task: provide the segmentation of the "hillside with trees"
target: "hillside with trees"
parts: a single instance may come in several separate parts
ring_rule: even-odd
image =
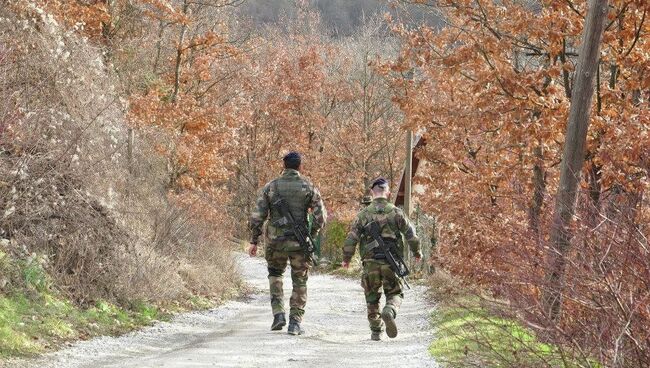
[[[147,315],[208,306],[238,293],[242,288],[231,253],[247,237],[248,219],[259,188],[281,172],[281,156],[294,149],[305,155],[304,171],[320,189],[331,218],[321,240],[333,269],[340,261],[342,236],[373,179],[384,175],[395,188],[403,176],[406,134],[409,130],[426,142],[414,153],[422,163],[414,178],[414,200],[421,237],[434,246],[426,262],[451,281],[435,299],[451,298],[449,289],[471,290],[471,303],[452,306],[474,315],[475,302],[483,307],[472,326],[456,334],[478,331],[450,365],[480,360],[476,351],[491,350],[489,366],[534,367],[641,367],[650,365],[650,179],[650,3],[643,0],[609,0],[601,7],[603,26],[596,29],[591,73],[579,63],[591,0],[557,1],[438,0],[383,1],[97,0],[0,0],[0,304],[32,315],[36,306],[58,301],[80,313],[94,313],[87,324],[68,320],[69,327],[43,340],[29,341],[35,323],[14,327],[21,314],[0,314],[1,355],[39,353],[64,341],[108,333],[118,333],[151,322]],[[128,317],[127,328],[90,327],[103,313]],[[575,124],[578,107],[584,114],[584,148],[565,138]],[[494,346],[494,330],[507,332],[514,342],[506,347]],[[565,166],[572,150],[578,166]],[[59,309],[49,317],[71,314]],[[423,228],[424,218],[436,225]],[[574,178],[574,190],[564,184]]]

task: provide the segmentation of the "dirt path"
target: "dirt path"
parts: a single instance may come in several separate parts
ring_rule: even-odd
[[[246,301],[232,301],[214,310],[179,315],[170,322],[157,324],[142,331],[117,338],[106,337],[79,343],[68,349],[52,354],[37,362],[32,366],[45,368],[148,367],[278,367],[436,367],[426,351],[431,337],[427,319],[431,307],[425,302],[423,286],[408,291],[398,318],[399,334],[396,339],[370,342],[362,291],[358,282],[325,275],[311,275],[308,283],[309,295],[304,324],[307,334],[297,337],[287,335],[286,330],[274,333],[269,330],[271,317],[264,260],[238,256],[244,278],[259,291]],[[290,295],[290,277],[285,278],[285,296]]]

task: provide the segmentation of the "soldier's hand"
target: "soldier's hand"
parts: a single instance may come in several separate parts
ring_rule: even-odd
[[[345,261],[342,262],[342,267],[346,269],[349,269],[350,263],[348,260],[347,262]]]
[[[248,252],[251,257],[255,257],[257,254],[257,244],[252,244],[251,242]]]

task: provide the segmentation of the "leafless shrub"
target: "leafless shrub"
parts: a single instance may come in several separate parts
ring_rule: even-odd
[[[117,79],[105,65],[102,52],[72,33],[63,31],[52,18],[34,6],[24,13],[17,13],[9,8],[0,8],[0,179],[0,237],[7,241],[14,256],[27,257],[31,254],[44,254],[47,258],[46,267],[63,291],[81,304],[103,299],[126,302],[135,299],[164,301],[181,298],[195,292],[215,296],[237,281],[232,275],[233,265],[224,241],[214,236],[212,231],[179,205],[167,201],[165,163],[155,154],[145,138],[139,141],[134,155],[129,157],[123,102],[113,84]]]
[[[471,335],[468,339],[485,350],[500,353],[489,355],[498,361],[498,366],[519,367],[640,367],[650,364],[650,265],[650,251],[646,222],[648,210],[643,191],[624,190],[620,187],[604,193],[596,199],[587,192],[581,193],[572,241],[576,249],[566,257],[567,275],[561,284],[550,283],[544,278],[545,256],[551,246],[544,233],[539,236],[527,227],[513,227],[508,236],[513,243],[479,251],[484,263],[462,278],[468,282],[481,281],[483,286],[474,293],[458,298],[451,296],[445,302],[453,308],[473,314],[474,321],[465,324],[460,331]],[[560,292],[563,297],[561,321],[556,322],[547,313],[539,296],[549,289]],[[455,267],[458,261],[451,252],[453,247],[444,239],[442,247],[442,262]],[[523,328],[535,333],[537,339],[529,340],[527,334],[512,333]],[[548,224],[550,214],[546,214],[541,223]],[[501,337],[496,344],[494,331],[498,331]],[[510,342],[512,347],[503,347]]]

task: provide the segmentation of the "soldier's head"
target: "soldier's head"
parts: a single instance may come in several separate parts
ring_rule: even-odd
[[[285,169],[289,169],[300,170],[301,162],[301,157],[299,153],[295,151],[290,152],[284,156],[283,160]]]
[[[372,195],[373,199],[376,198],[389,198],[390,194],[388,182],[385,178],[379,177],[373,181],[370,187],[370,191]]]

